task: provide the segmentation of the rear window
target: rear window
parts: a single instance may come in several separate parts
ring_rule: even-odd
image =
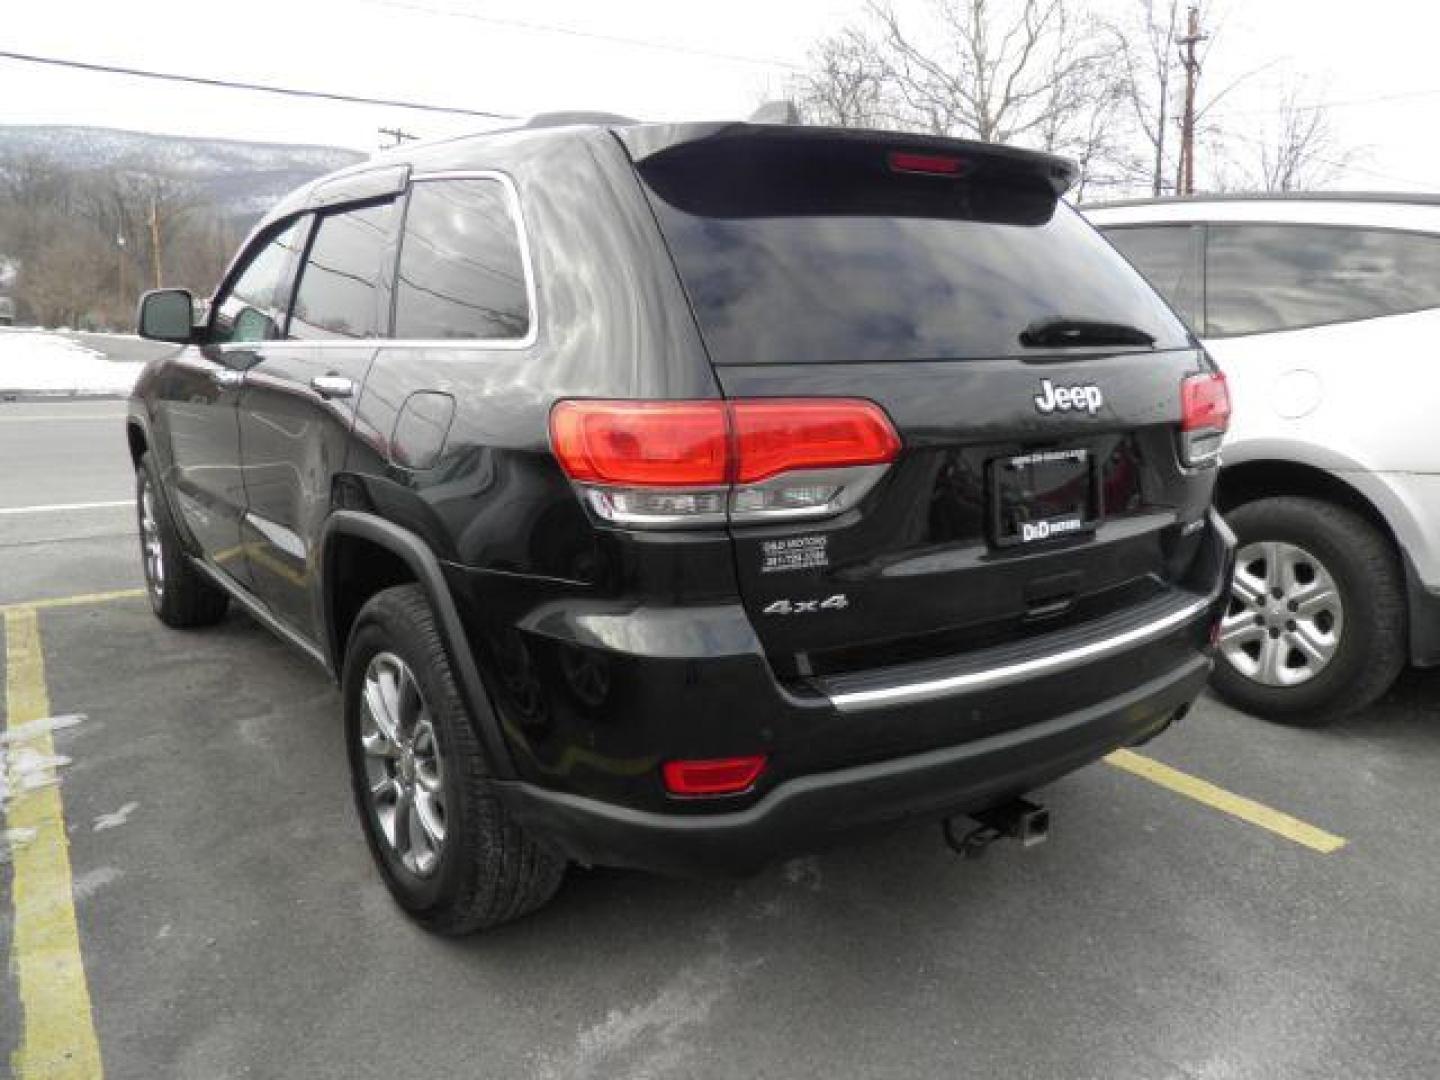
[[[1022,330],[1040,320],[1063,318],[1130,324],[1153,336],[1156,348],[1185,347],[1188,332],[1142,278],[1041,180],[1018,177],[984,181],[965,177],[897,174],[888,167],[885,146],[838,147],[812,141],[801,149],[746,146],[741,153],[700,144],[648,158],[639,168],[711,354],[717,364],[849,363],[1035,355],[1018,341]]]

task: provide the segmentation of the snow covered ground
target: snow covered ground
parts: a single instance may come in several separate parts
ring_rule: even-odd
[[[144,364],[136,362],[111,361],[104,353],[59,333],[36,330],[0,330],[0,394],[29,393],[95,395],[128,395]]]

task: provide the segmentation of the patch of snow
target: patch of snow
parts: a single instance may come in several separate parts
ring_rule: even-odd
[[[0,756],[0,810],[4,810],[10,800],[29,792],[59,784],[58,770],[71,763],[71,759],[62,755],[47,755],[26,747],[6,750]]]
[[[23,828],[17,827],[0,831],[0,866],[13,860],[14,854],[18,849],[30,843],[35,839],[38,831],[34,828]]]
[[[127,823],[129,816],[139,807],[139,803],[133,801],[125,804],[114,812],[97,815],[94,820],[93,831],[98,832],[121,826]]]
[[[105,887],[124,876],[124,872],[116,868],[101,866],[78,876],[74,879],[72,889],[74,898],[78,901],[88,899]]]
[[[0,732],[0,747],[15,745],[32,740],[42,735],[80,724],[86,719],[85,714],[66,714],[29,721]]]
[[[569,1053],[545,1056],[539,1063],[538,1075],[545,1080],[582,1080],[593,1077],[625,1076],[629,1080],[658,1080],[663,1077],[696,1075],[690,1060],[699,1041],[694,1030],[708,1025],[717,1004],[761,963],[758,959],[737,965],[718,952],[681,969],[653,998],[624,1008],[612,1008],[603,1020],[579,1032]]]
[[[111,361],[102,353],[86,347],[71,339],[46,332],[8,332],[0,333],[0,392],[34,392],[100,394],[128,394],[143,367],[143,363]]]

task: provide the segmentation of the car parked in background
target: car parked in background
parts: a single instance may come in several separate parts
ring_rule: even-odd
[[[1386,690],[1406,661],[1424,667],[1440,663],[1440,371],[1440,196],[1319,194],[1148,200],[1086,206],[1087,217],[1140,269],[1195,331],[1231,381],[1235,409],[1216,498],[1241,543],[1213,685],[1231,701],[1263,717],[1313,725],[1367,705]]]

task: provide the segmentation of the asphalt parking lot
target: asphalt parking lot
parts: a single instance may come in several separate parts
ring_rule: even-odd
[[[0,851],[0,1055],[20,1077],[673,1077],[1340,1078],[1434,1078],[1440,1058],[1440,835],[1428,825],[1440,799],[1440,673],[1409,673],[1380,705],[1342,725],[1316,733],[1268,726],[1207,699],[1179,728],[1133,756],[1095,765],[1041,793],[1053,816],[1052,840],[1033,851],[1000,845],[977,863],[956,859],[933,828],[914,828],[732,882],[682,882],[611,871],[575,871],[557,901],[534,918],[461,943],[430,938],[398,913],[373,871],[349,801],[334,691],[318,671],[238,613],[212,630],[184,634],[161,626],[142,598],[119,402],[0,404],[0,609],[5,613],[7,838]]]

